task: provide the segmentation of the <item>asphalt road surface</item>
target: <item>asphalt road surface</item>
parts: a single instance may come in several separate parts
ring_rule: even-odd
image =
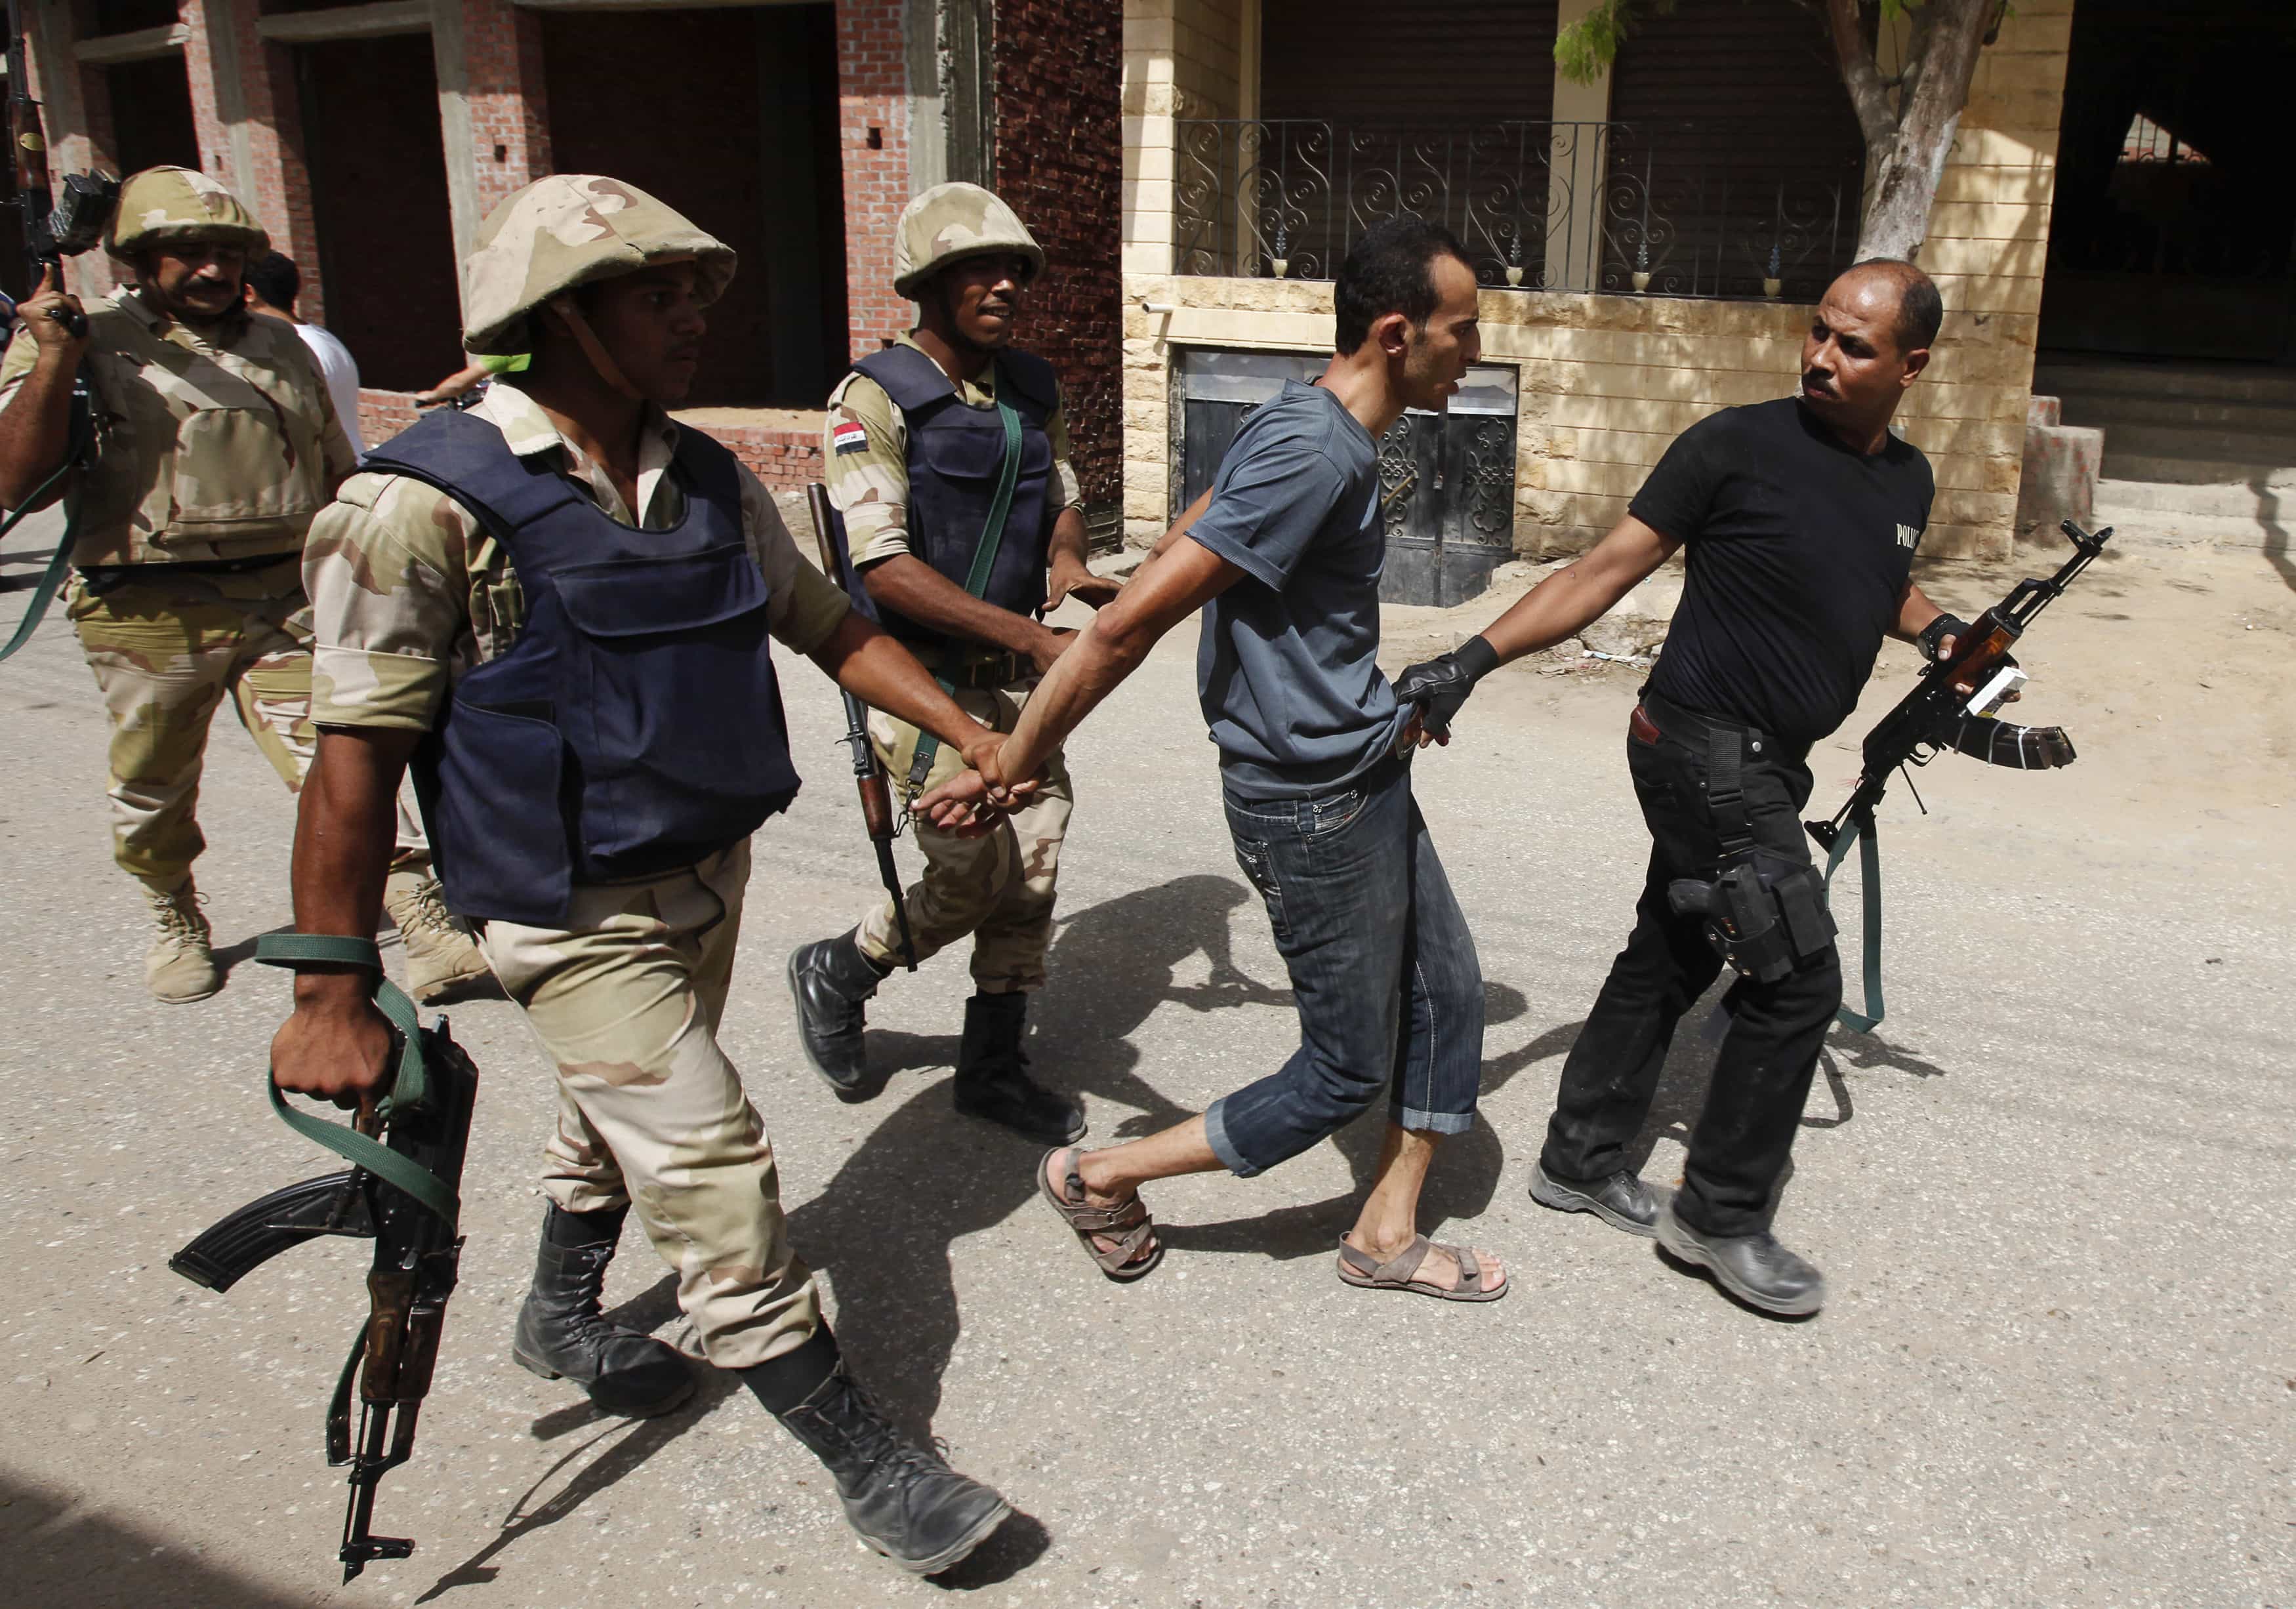
[[[818,1467],[726,1378],[666,1420],[619,1423],[512,1366],[507,1346],[542,1211],[533,1183],[552,1097],[548,1069],[505,1003],[450,1012],[485,1074],[466,1179],[463,1274],[414,1460],[383,1481],[376,1528],[419,1539],[414,1556],[336,1585],[342,1482],[321,1460],[321,1408],[365,1307],[361,1246],[305,1246],[218,1298],[168,1272],[168,1253],[227,1208],[333,1164],[265,1110],[264,1049],[289,1000],[285,977],[249,963],[253,938],[284,923],[291,801],[227,717],[211,747],[200,876],[232,976],[214,1000],[168,1008],[143,990],[141,901],[107,858],[101,710],[60,619],[0,672],[8,784],[0,796],[0,1599],[64,1609],[328,1605],[1144,1605],[1221,1609],[1503,1605],[2296,1605],[2296,1233],[2287,749],[2246,758],[2260,777],[2138,776],[2109,758],[2140,716],[2090,689],[2060,688],[2049,710],[2079,724],[2084,768],[2037,778],[1944,761],[1885,807],[1890,1012],[1876,1036],[1834,1033],[1809,1105],[1777,1227],[1829,1273],[1833,1303],[1812,1323],[1770,1321],[1590,1219],[1546,1212],[1525,1195],[1559,1066],[1627,925],[1645,848],[1620,754],[1632,673],[1502,675],[1476,695],[1452,747],[1420,757],[1415,786],[1480,942],[1490,1003],[1483,1121],[1439,1157],[1424,1227],[1499,1252],[1516,1288],[1496,1306],[1448,1305],[1342,1286],[1331,1257],[1379,1137],[1372,1120],[1264,1178],[1177,1180],[1150,1193],[1172,1254],[1137,1286],[1105,1283],[1031,1192],[1032,1146],[951,1114],[947,1080],[968,981],[956,954],[888,984],[873,1010],[875,1098],[840,1105],[797,1057],[781,967],[791,946],[851,924],[875,875],[834,743],[840,707],[808,666],[783,669],[803,795],[762,833],[726,1039],[775,1136],[798,1242],[822,1273],[857,1372],[1023,1513],[971,1562],[939,1581],[912,1581],[854,1542]],[[1192,685],[1193,628],[1166,644],[1072,745],[1078,797],[1048,986],[1031,1013],[1036,1071],[1085,1096],[1098,1141],[1163,1124],[1280,1063],[1296,1041],[1282,967],[1228,848]],[[1685,1026],[1646,1137],[1650,1176],[1673,1180],[1711,1052],[1703,1007]],[[666,1272],[633,1233],[610,1292],[633,1321],[679,1336]],[[2288,646],[2289,591],[2258,559],[2238,602]],[[2046,625],[2067,644],[2129,615],[2070,601]],[[1856,771],[1847,736],[1816,757],[1820,801],[1831,808]],[[1425,612],[1396,612],[1391,641],[1449,629]],[[1896,650],[1852,735],[1907,674]],[[1972,603],[2006,578],[1986,571],[1948,593]]]

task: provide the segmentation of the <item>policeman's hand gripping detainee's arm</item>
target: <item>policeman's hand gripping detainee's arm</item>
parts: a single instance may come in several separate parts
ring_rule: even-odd
[[[1418,705],[1418,722],[1422,731],[1439,743],[1447,743],[1450,726],[1478,682],[1499,665],[1499,656],[1486,638],[1477,636],[1453,651],[1406,668],[1392,684],[1398,702]]]

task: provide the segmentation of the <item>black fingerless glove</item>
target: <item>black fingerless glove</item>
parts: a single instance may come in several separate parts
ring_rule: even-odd
[[[1970,623],[1948,613],[1941,612],[1917,634],[1917,643],[1925,659],[1934,665],[1938,661],[1939,644],[1946,636],[1955,636],[1957,644],[1972,629]]]
[[[1479,635],[1448,653],[1406,668],[1392,685],[1400,702],[1419,705],[1423,728],[1431,735],[1444,735],[1477,682],[1499,664],[1497,652]]]

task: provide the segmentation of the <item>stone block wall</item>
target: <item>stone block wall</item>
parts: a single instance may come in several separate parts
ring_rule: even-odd
[[[993,53],[998,191],[1023,218],[1048,255],[1047,271],[1031,290],[1027,308],[1026,345],[1054,363],[1060,374],[1073,456],[1088,502],[1104,504],[1119,495],[1121,457],[1118,240],[1121,209],[1119,135],[1119,19],[1115,7],[1076,7],[1056,0],[1002,0],[996,9]]]
[[[1172,267],[1175,119],[1240,116],[1248,98],[1242,82],[1247,0],[1125,0],[1122,38],[1123,265],[1126,273],[1168,274]]]
[[[1520,374],[1514,548],[1532,557],[1580,551],[1610,529],[1673,437],[1713,409],[1792,394],[1809,309],[1799,306],[1495,290],[1483,292],[1480,312],[1485,362],[1512,365]],[[1170,519],[1170,379],[1176,348],[1193,347],[1331,351],[1331,287],[1325,283],[1128,275],[1125,324],[1126,539],[1151,543]],[[1901,431],[1930,455],[1939,482],[1924,554],[2007,556],[2017,489],[2032,351],[1996,320],[1953,314],[1932,365],[1899,412]],[[1148,313],[1141,303],[1177,304],[1172,314]]]
[[[1981,63],[1940,188],[1922,264],[1939,281],[1948,315],[1934,360],[1898,415],[1902,433],[1931,457],[1939,487],[1924,553],[2007,557],[2013,542],[2054,168],[2057,121],[2073,0],[2022,0]],[[1792,393],[1809,309],[1791,305],[1491,290],[1482,296],[1485,357],[1521,372],[1515,548],[1526,556],[1578,551],[1611,527],[1674,435],[1714,408]],[[1176,349],[1189,346],[1330,351],[1329,285],[1170,275],[1170,120],[1183,78],[1210,78],[1204,57],[1177,54],[1192,37],[1177,12],[1190,6],[1231,10],[1219,0],[1138,0],[1126,37],[1125,531],[1129,543],[1152,542],[1171,517],[1170,378]]]

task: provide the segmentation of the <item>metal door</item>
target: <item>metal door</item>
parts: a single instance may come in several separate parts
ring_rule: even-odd
[[[1387,549],[1381,597],[1395,603],[1447,605],[1469,600],[1486,588],[1491,571],[1513,555],[1517,374],[1512,367],[1485,365],[1472,369],[1447,415],[1408,411],[1381,442],[1380,468]],[[1290,379],[1307,382],[1321,372],[1325,360],[1302,354],[1190,350],[1181,354],[1175,420],[1176,507],[1183,507],[1210,486],[1243,422]]]

